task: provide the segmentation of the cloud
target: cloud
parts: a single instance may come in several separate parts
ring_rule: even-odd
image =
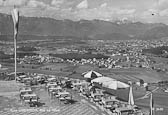
[[[157,15],[157,10],[155,9],[149,9],[141,13],[141,17],[144,18],[145,18],[149,17],[153,15],[153,17],[156,13]]]
[[[137,21],[141,21],[147,23],[158,23],[159,21],[159,17],[160,17],[157,9],[151,8],[152,9],[144,10],[144,11],[139,13],[139,15],[137,15],[136,19]]]
[[[27,4],[27,6],[32,7],[36,7],[34,8],[39,7],[43,8],[48,7],[46,6],[48,5],[43,2],[35,0],[30,0]]]
[[[52,6],[59,8],[64,2],[64,0],[52,0],[51,3]]]
[[[107,3],[104,3],[99,6],[103,8],[107,7]]]
[[[0,0],[0,5],[3,5],[4,1],[2,0]]]
[[[128,15],[132,14],[137,10],[133,9],[117,9],[116,12],[116,14],[121,15]]]
[[[87,0],[83,0],[83,1],[79,3],[76,7],[79,9],[84,9],[88,8],[88,1]]]
[[[49,17],[57,19],[70,19],[74,20],[81,19],[89,19],[89,20],[93,19],[110,20],[121,19],[125,17],[129,19],[134,19],[137,21],[145,20],[146,21],[157,21],[158,17],[163,18],[166,20],[165,16],[168,16],[168,0],[158,0],[158,2],[153,2],[156,0],[146,0],[148,1],[142,0],[137,0],[139,1],[131,0],[126,0],[128,1],[120,0],[5,0],[5,2],[2,1],[4,0],[0,0],[0,5],[3,7],[0,7],[0,12],[10,13],[12,7],[5,7],[8,6],[18,5],[21,7],[19,7],[21,14],[28,16],[33,16],[37,17],[38,16],[42,16]],[[128,2],[128,4],[125,3]],[[156,14],[154,15],[151,14]]]
[[[167,9],[160,11],[159,14],[161,16],[168,16],[168,9]]]
[[[27,0],[5,0],[4,2],[4,6],[11,6],[15,5],[19,6],[24,5],[26,4]]]
[[[145,19],[149,19],[150,17],[150,21],[152,19],[153,20],[155,20],[151,18],[158,18],[162,16],[168,15],[168,14],[165,13],[168,11],[167,9],[163,10],[153,9],[154,8],[147,10],[141,13],[141,17]]]
[[[168,4],[168,0],[158,0],[158,1],[155,5],[158,9],[162,10],[167,9]]]
[[[158,16],[158,17],[162,16],[160,17],[168,16],[168,6],[167,8],[168,4],[168,0],[159,0],[153,4],[150,9],[146,11],[143,13],[144,17],[147,16],[151,16],[153,13],[153,16]]]
[[[96,8],[88,9],[84,9],[78,10],[75,12],[75,16],[79,19],[90,19],[88,20],[97,19],[106,20],[110,20],[114,19],[114,17],[122,18],[125,17],[129,17],[127,18],[133,17],[131,16],[135,14],[133,13],[137,10],[133,9],[124,9],[120,8],[106,7],[98,7]]]

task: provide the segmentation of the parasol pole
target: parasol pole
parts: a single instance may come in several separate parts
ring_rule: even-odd
[[[153,95],[151,91],[150,100],[150,115],[154,115],[153,106],[154,104],[153,99]]]
[[[16,82],[17,73],[16,75],[17,71],[17,39],[16,41],[17,37],[17,33],[15,36],[14,34],[14,51],[15,55],[14,53],[15,66],[15,80]]]

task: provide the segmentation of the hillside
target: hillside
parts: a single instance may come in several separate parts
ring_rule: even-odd
[[[79,39],[112,39],[110,40],[117,39],[158,39],[162,37],[167,37],[168,35],[168,26],[163,24],[158,23],[156,24],[146,24],[139,22],[134,22],[136,23],[131,22],[127,23],[121,23],[119,24],[115,22],[110,22],[99,20],[87,20],[73,21],[65,19],[66,20],[57,20],[49,18],[26,17],[20,17],[19,31],[19,35],[23,38],[28,38],[25,36],[29,35],[29,37],[33,37],[40,36],[45,38],[50,36],[50,38],[54,38],[52,37],[57,36],[69,37],[69,36]],[[12,19],[10,15],[0,13],[0,39],[11,39],[12,36],[8,36],[13,34],[13,26]]]

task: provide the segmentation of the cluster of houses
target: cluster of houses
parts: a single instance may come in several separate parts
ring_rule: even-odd
[[[90,59],[83,59],[79,60],[81,61],[77,60],[74,59],[70,60],[69,59],[65,61],[76,64],[83,64],[81,65],[87,64],[91,64],[96,65],[101,68],[123,68],[136,67],[140,67],[149,68],[149,63],[146,58],[145,56],[139,57],[140,58],[133,56],[129,56],[126,54],[117,54],[119,55],[114,55],[107,59],[95,59],[97,58]]]
[[[23,58],[19,59],[21,65],[22,63],[26,64],[35,64],[50,63],[59,62],[63,62],[63,59],[57,57],[53,57],[48,55],[38,55],[34,56],[26,56]]]
[[[91,44],[96,42],[96,46],[88,46],[88,48],[75,48],[77,47],[67,50],[71,53],[75,52],[76,51],[78,53],[86,53],[90,52],[93,54],[101,53],[104,55],[106,55],[110,57],[107,59],[95,59],[97,58],[89,59],[83,59],[79,60],[71,59],[67,59],[67,60],[59,58],[60,57],[55,57],[47,55],[43,55],[25,56],[24,58],[20,58],[17,60],[21,63],[20,64],[24,63],[25,64],[40,64],[45,63],[64,62],[68,62],[76,64],[92,64],[96,65],[101,68],[121,68],[140,67],[154,69],[161,69],[164,71],[166,71],[167,70],[163,67],[157,67],[157,65],[153,65],[151,60],[149,56],[147,56],[143,55],[142,50],[142,49],[161,46],[166,46],[168,45],[168,41],[164,40],[159,40],[148,41],[138,40],[118,41],[94,41],[94,40],[89,43]],[[99,43],[99,42],[101,42],[101,47]]]

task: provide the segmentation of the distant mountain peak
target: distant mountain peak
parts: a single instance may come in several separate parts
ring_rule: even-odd
[[[119,24],[117,25],[124,24],[130,24],[135,22],[126,18],[122,18],[124,19],[119,19],[114,21],[114,23]]]
[[[25,17],[21,16],[20,18],[19,29],[19,35],[24,35],[45,36],[61,36],[66,37],[71,36],[71,38],[86,39],[90,37],[93,39],[107,39],[111,40],[116,39],[146,39],[160,39],[160,37],[168,37],[168,26],[164,24],[160,23],[153,24],[138,22],[133,22],[127,19],[118,20],[112,21],[98,20],[100,19],[91,20],[87,20],[83,19],[76,21],[71,20],[67,19],[61,20],[57,20],[52,18],[42,17]],[[0,34],[1,32],[0,40],[2,35],[13,35],[13,24],[12,20],[11,15],[4,14],[0,13]]]

